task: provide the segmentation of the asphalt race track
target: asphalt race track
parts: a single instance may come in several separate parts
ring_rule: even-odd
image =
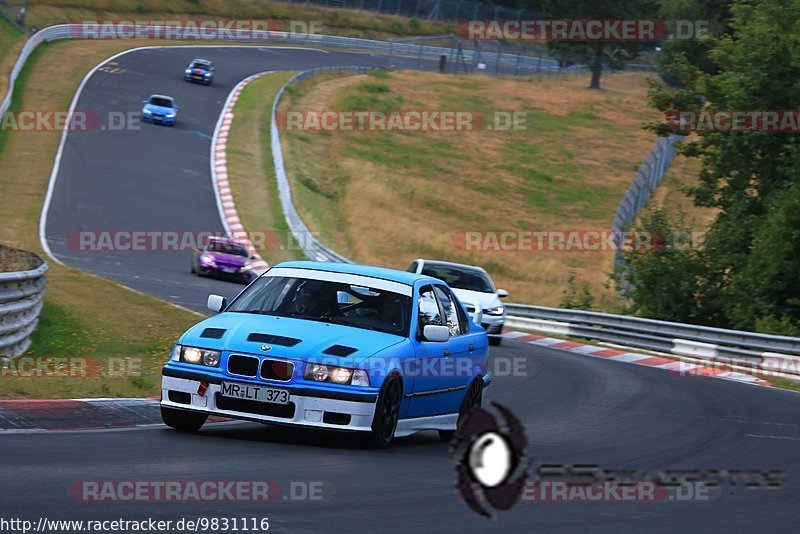
[[[381,451],[365,448],[354,436],[248,424],[220,425],[192,436],[163,428],[145,430],[12,435],[2,438],[5,461],[0,464],[5,515],[27,518],[126,519],[232,516],[269,517],[272,530],[290,532],[471,532],[678,532],[688,530],[751,532],[787,531],[796,523],[800,430],[797,425],[800,397],[794,393],[753,387],[721,380],[677,377],[656,369],[592,359],[559,351],[511,343],[497,355],[527,358],[527,376],[498,377],[487,391],[487,398],[508,405],[525,424],[533,463],[594,463],[613,469],[789,469],[789,487],[779,490],[731,488],[716,500],[701,502],[520,503],[491,522],[475,514],[454,497],[454,470],[444,443],[432,432],[398,440],[391,448]],[[322,481],[326,498],[320,501],[252,503],[232,502],[204,504],[180,503],[77,502],[68,495],[68,487],[80,480],[277,480],[283,488],[291,481]]]
[[[800,504],[796,471],[800,466],[800,394],[711,379],[679,377],[660,370],[581,356],[563,351],[507,342],[492,358],[523,358],[527,370],[518,376],[497,376],[484,397],[507,405],[525,424],[532,464],[597,464],[606,469],[633,469],[651,472],[667,469],[772,469],[789,471],[787,488],[774,490],[727,487],[708,501],[666,502],[521,502],[491,522],[473,513],[454,494],[455,471],[446,446],[433,432],[400,439],[383,452],[366,448],[355,436],[240,423],[209,426],[197,436],[159,428],[97,432],[73,432],[7,435],[1,440],[5,460],[0,466],[4,515],[32,519],[178,519],[182,517],[269,517],[271,530],[293,532],[476,532],[493,531],[516,532],[672,532],[684,530],[773,532],[791,530]],[[143,123],[141,131],[77,133],[68,136],[47,221],[47,242],[58,260],[197,310],[211,291],[233,296],[242,286],[190,275],[190,253],[82,253],[67,246],[69,233],[82,230],[222,230],[209,175],[210,138],[222,105],[233,86],[249,74],[272,69],[299,69],[336,64],[383,65],[385,60],[362,54],[253,48],[169,48],[138,51],[119,57],[113,69],[101,69],[87,82],[77,108],[100,111],[138,111],[142,99],[154,92],[174,95],[181,107],[178,125],[172,129]],[[78,480],[277,480],[285,489],[291,481],[321,481],[325,490],[321,501],[230,502],[206,504],[178,503],[78,502],[67,491]],[[217,83],[207,88],[183,82],[180,75],[189,58],[206,57],[217,63]]]
[[[67,135],[45,228],[46,241],[55,257],[64,263],[107,277],[133,288],[196,310],[205,310],[205,298],[211,291],[231,298],[244,287],[235,283],[198,277],[190,273],[191,252],[114,252],[80,251],[80,232],[113,232],[118,231],[219,232],[223,230],[212,186],[209,161],[211,140],[217,120],[229,93],[237,83],[249,75],[269,70],[301,70],[318,67],[344,65],[385,67],[387,58],[361,54],[299,49],[256,47],[225,47],[203,48],[167,47],[139,50],[123,55],[97,70],[86,83],[75,110],[90,110],[105,118],[111,113],[130,112],[138,116],[142,100],[155,93],[173,96],[180,107],[177,124],[172,128],[143,122],[140,129],[73,132]],[[195,57],[204,57],[213,61],[218,69],[212,86],[203,86],[182,81],[184,66]]]

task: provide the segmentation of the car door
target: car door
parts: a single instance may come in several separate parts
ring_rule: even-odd
[[[453,353],[452,340],[441,342],[432,342],[424,340],[422,333],[425,325],[446,325],[446,314],[438,298],[434,285],[427,285],[420,288],[417,294],[417,310],[416,355],[411,369],[413,384],[413,388],[410,394],[411,400],[406,417],[421,417],[458,412],[465,387],[455,371],[456,363]]]
[[[434,289],[438,300],[443,310],[446,325],[450,328],[450,367],[454,371],[453,382],[453,387],[467,387],[475,376],[484,372],[485,363],[479,355],[480,351],[480,333],[470,333],[468,319],[461,304],[453,294],[449,287],[442,285],[435,285]]]

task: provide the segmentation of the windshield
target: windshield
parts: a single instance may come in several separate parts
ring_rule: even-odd
[[[150,104],[152,105],[164,107],[173,107],[173,102],[171,99],[162,97],[152,97],[150,100]]]
[[[250,285],[230,306],[227,311],[290,317],[331,323],[405,336],[408,332],[411,302],[410,297],[389,291],[344,283],[291,277],[265,276]]]
[[[190,68],[201,69],[206,69],[210,67],[210,64],[203,62],[199,62],[199,61],[193,63]]]
[[[232,254],[240,256],[248,257],[249,255],[246,247],[240,244],[223,241],[210,241],[206,247],[206,251]]]
[[[467,290],[486,293],[494,293],[494,288],[488,276],[479,270],[446,265],[432,264],[426,263],[422,270],[422,274],[442,280],[448,284],[451,288]]]

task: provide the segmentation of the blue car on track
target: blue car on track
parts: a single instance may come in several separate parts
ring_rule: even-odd
[[[487,371],[488,341],[486,332],[468,316],[463,305],[443,281],[424,275],[368,266],[303,261],[280,263],[261,275],[229,303],[221,296],[209,295],[208,308],[220,313],[195,325],[180,337],[162,371],[161,414],[166,425],[184,431],[199,430],[210,414],[252,421],[366,433],[376,447],[387,447],[394,437],[406,436],[422,430],[437,430],[444,439],[451,438],[460,418],[479,407],[490,377]]]
[[[215,70],[211,61],[197,58],[190,62],[185,69],[184,74],[184,80],[209,85],[213,82]]]
[[[143,101],[143,106],[141,112],[141,119],[145,121],[173,126],[177,118],[177,114],[179,109],[173,98],[168,96],[163,95],[153,94],[148,99]]]

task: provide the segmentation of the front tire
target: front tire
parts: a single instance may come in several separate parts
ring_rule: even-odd
[[[470,414],[481,407],[482,401],[483,381],[480,377],[473,380],[466,393],[460,409],[457,422],[457,426]],[[446,441],[451,441],[455,434],[455,430],[439,430],[438,433],[440,438]]]
[[[400,406],[402,398],[402,384],[399,378],[394,377],[387,379],[382,389],[377,402],[370,435],[370,440],[373,446],[380,449],[388,447],[393,440],[399,418]]]
[[[179,431],[192,432],[199,430],[203,426],[207,419],[208,415],[203,413],[174,409],[161,406],[161,412],[162,420],[168,426]]]

